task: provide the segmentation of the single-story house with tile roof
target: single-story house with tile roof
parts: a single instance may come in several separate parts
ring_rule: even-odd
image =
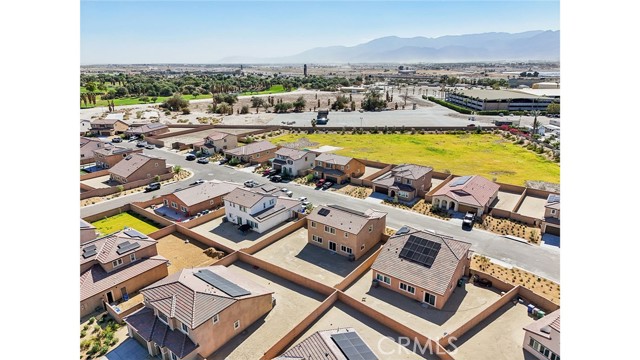
[[[462,212],[472,212],[479,216],[488,212],[490,206],[497,197],[499,188],[499,185],[485,178],[477,175],[465,176],[453,178],[439,189],[432,195],[432,205],[444,209]]]
[[[152,180],[157,175],[162,175],[170,172],[172,168],[167,168],[165,159],[153,157],[139,153],[133,153],[124,158],[112,167],[109,171],[111,180],[124,184],[130,182],[146,179]]]
[[[382,193],[392,198],[397,197],[399,201],[409,202],[418,197],[423,198],[426,193],[431,187],[432,171],[434,170],[430,167],[411,164],[402,164],[395,167],[383,175],[372,181],[372,187],[375,192]]]
[[[278,196],[271,194],[262,193],[257,190],[250,190],[243,188],[237,188],[224,196],[225,216],[229,222],[239,225],[246,225],[248,229],[261,233],[265,232],[280,224],[289,220],[297,218],[297,213],[301,208],[301,202],[285,196]]]
[[[231,159],[238,159],[241,163],[260,164],[266,163],[274,157],[277,147],[268,141],[261,141],[259,142],[255,142],[236,148],[227,150],[223,150],[225,157]]]
[[[523,349],[530,353],[538,359],[543,360],[560,360],[560,309],[559,309],[524,327],[525,333],[523,345]]]
[[[322,205],[315,208],[307,217],[308,243],[328,250],[347,257],[351,256],[355,261],[375,246],[382,238],[386,225],[386,217],[387,213],[369,209],[364,212],[357,211],[336,205]]]
[[[283,175],[294,177],[304,175],[307,171],[313,167],[317,154],[311,151],[294,149],[285,147],[282,147],[276,151],[275,157],[272,161],[273,169],[280,170]]]
[[[321,178],[339,184],[347,182],[353,177],[361,177],[365,172],[365,165],[359,161],[353,158],[338,155],[330,153],[323,153],[316,157],[313,172],[315,178]]]
[[[296,345],[292,347],[274,360],[305,360],[309,359],[328,360],[373,359],[378,358],[372,350],[352,327],[346,327],[337,329],[317,331]]]
[[[239,187],[237,184],[218,181],[206,181],[203,183],[190,186],[186,188],[177,190],[171,193],[162,196],[164,206],[182,214],[186,217],[192,216],[204,210],[217,208],[224,205],[223,197],[235,189]]]
[[[108,149],[113,146],[98,139],[85,137],[80,137],[80,160],[81,164],[84,164],[95,161],[94,150],[103,149]]]
[[[559,236],[560,234],[560,194],[549,194],[545,205],[545,209],[544,218],[541,227],[542,233],[547,233]]]
[[[426,230],[422,231],[410,227],[404,226],[388,239],[372,266],[373,278],[380,286],[421,302],[426,303],[438,309],[442,309],[455,289],[457,281],[464,276],[470,264],[469,255],[470,243],[457,240],[449,236],[434,233]]]
[[[147,136],[154,136],[166,133],[170,131],[168,126],[164,124],[158,123],[148,123],[143,125],[134,127],[130,127],[129,129],[125,131],[125,136],[138,136],[142,135],[146,137]]]
[[[168,260],[158,255],[156,246],[157,241],[133,229],[129,228],[112,234],[83,243],[80,247],[80,307],[81,317],[89,314],[98,309],[104,309],[105,303],[110,304],[128,298],[128,294],[133,293],[150,284],[168,275],[167,264]]]
[[[201,142],[193,143],[194,150],[202,152],[205,155],[212,155],[216,153],[221,153],[225,151],[225,150],[234,149],[237,147],[237,135],[225,133],[220,131],[212,131]]]
[[[207,358],[218,349],[270,311],[273,306],[273,291],[266,288],[238,274],[224,266],[211,266],[199,268],[184,269],[165,278],[141,290],[144,297],[144,308],[128,316],[124,320],[127,325],[129,335],[141,343],[147,350],[150,356],[158,356],[164,359],[194,360]]]

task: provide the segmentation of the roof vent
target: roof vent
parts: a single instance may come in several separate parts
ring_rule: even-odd
[[[550,334],[551,330],[551,329],[548,325],[543,327],[542,327],[540,331],[546,334]]]
[[[126,160],[130,160],[132,157],[132,155],[128,155],[125,159]]]

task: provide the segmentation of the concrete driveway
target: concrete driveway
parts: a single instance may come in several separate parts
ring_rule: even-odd
[[[142,345],[132,338],[128,338],[127,340],[123,341],[120,345],[110,352],[103,356],[98,359],[100,360],[146,360],[149,355],[147,351]]]

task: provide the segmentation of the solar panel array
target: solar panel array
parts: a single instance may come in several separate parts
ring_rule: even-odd
[[[463,176],[458,178],[457,178],[452,181],[449,186],[453,187],[465,184],[472,176]]]
[[[128,229],[124,231],[124,234],[128,235],[129,237],[136,238],[145,239],[148,237],[134,229]]]
[[[400,257],[423,265],[430,268],[435,260],[441,247],[440,243],[435,242],[413,235],[411,235],[405,244],[399,255]]]
[[[121,255],[125,253],[140,247],[140,243],[136,242],[131,243],[127,241],[124,242],[119,244],[118,247],[117,254]]]
[[[554,194],[550,194],[548,198],[547,203],[553,203],[560,202],[560,195]]]
[[[348,360],[377,360],[376,355],[371,350],[355,332],[349,332],[330,335],[332,339],[336,344]]]
[[[319,216],[320,215],[323,216],[327,216],[330,212],[330,210],[325,208],[323,208],[318,211]]]
[[[83,257],[86,258],[93,256],[97,254],[97,249],[96,245],[93,245],[93,244],[84,248],[83,249]]]
[[[212,286],[222,291],[232,297],[238,297],[252,294],[251,292],[231,282],[217,274],[214,273],[209,270],[201,270],[193,274],[197,277],[206,282]]]

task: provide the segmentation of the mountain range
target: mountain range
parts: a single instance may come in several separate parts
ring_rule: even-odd
[[[536,30],[517,33],[494,32],[477,34],[451,35],[432,38],[424,37],[403,38],[395,36],[382,37],[354,46],[340,46],[318,47],[290,56],[267,58],[236,56],[228,57],[218,60],[219,63],[402,63],[415,63],[419,62],[434,63],[452,62],[530,60],[559,61],[560,55],[560,32],[548,30]]]

